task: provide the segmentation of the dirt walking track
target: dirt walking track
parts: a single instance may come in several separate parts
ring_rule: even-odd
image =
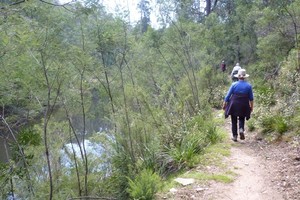
[[[250,142],[256,139],[250,136],[251,135],[246,135],[247,138],[244,141],[238,140],[238,142],[232,145],[231,150],[231,156],[227,159],[229,159],[229,164],[232,169],[231,170],[237,174],[234,182],[220,187],[215,189],[218,191],[216,196],[211,199],[220,200],[283,200],[283,196],[278,190],[272,179],[272,173],[274,169],[274,165],[269,162],[261,157],[260,147],[255,149]],[[228,121],[226,127],[229,137],[230,139],[230,125]]]
[[[219,190],[217,195],[213,198],[219,200],[281,200],[284,198],[282,196],[273,184],[272,180],[269,178],[271,175],[270,170],[265,162],[262,162],[260,157],[256,156],[245,144],[241,144],[232,147],[230,160],[234,169],[232,169],[237,175],[237,176],[234,182],[227,185],[223,185],[215,190]]]

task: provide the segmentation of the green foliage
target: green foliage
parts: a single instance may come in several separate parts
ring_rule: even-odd
[[[204,140],[203,142],[207,145],[215,144],[216,143],[221,140],[222,137],[220,133],[218,132],[217,127],[217,122],[210,116],[205,115],[203,116],[199,115],[190,119],[190,120],[188,123],[188,127],[191,128],[191,133],[197,133],[202,136]]]
[[[200,70],[198,75],[199,79],[199,86],[200,90],[199,93],[202,94],[200,98],[201,98],[201,102],[207,102],[209,103],[209,107],[211,107],[219,109],[224,98],[224,87],[226,87],[229,83],[229,78],[226,73],[222,73],[219,69],[219,66],[215,68],[211,67],[212,66],[208,66],[206,67],[205,67]],[[204,105],[203,108],[205,108]]]
[[[271,88],[271,86],[267,84],[263,84],[262,82],[256,82],[254,83],[255,87],[253,89],[255,93],[255,101],[260,105],[268,107],[272,106],[276,104],[275,94],[275,90]]]
[[[12,174],[11,168],[8,163],[2,163],[1,161],[0,166],[0,183],[3,187],[0,188],[0,194],[1,199],[6,199],[7,197],[6,195],[9,193],[10,189],[10,185],[8,184],[12,178],[13,176],[13,172]]]
[[[286,61],[282,62],[280,71],[277,78],[274,82],[275,87],[276,91],[276,96],[278,104],[278,108],[284,115],[285,116],[293,117],[299,106],[300,97],[299,96],[299,84],[297,84],[300,80],[300,74],[298,69],[299,65],[299,55],[299,51],[297,50],[292,50],[289,55]]]
[[[296,130],[298,135],[300,135],[300,130],[299,132],[300,128],[300,114],[298,113],[291,121],[291,122],[293,126],[294,130]]]
[[[263,60],[267,63],[268,63],[265,67],[264,71],[269,72],[267,73],[272,73],[273,68],[277,66],[275,65],[282,60],[287,54],[288,50],[292,47],[290,41],[279,33],[274,35],[269,35],[264,38],[259,40],[258,48],[258,52],[262,60]],[[276,46],[275,46],[271,44],[276,44]]]
[[[282,8],[282,12],[278,12],[278,10],[269,7],[264,9],[261,16],[258,20],[256,28],[258,32],[259,39],[258,46],[258,54],[265,66],[266,67],[264,71],[268,71],[268,73],[272,73],[273,68],[283,59],[294,46],[294,39],[292,35],[288,33],[287,27],[291,26],[291,21],[293,20],[290,15],[286,15],[285,11],[289,12],[284,5]]]
[[[202,151],[208,146],[216,143],[221,140],[221,136],[218,131],[215,123],[207,118],[199,116],[196,116],[191,119],[187,125],[187,132],[175,147],[170,149],[170,155],[179,166],[183,165],[184,166],[192,167],[195,163],[197,159],[198,154]]]
[[[128,192],[126,191],[129,186],[128,179],[127,177],[134,177],[134,164],[135,164],[131,159],[129,153],[125,151],[120,147],[118,147],[119,150],[113,155],[112,160],[112,165],[113,167],[116,171],[112,174],[111,175],[112,184],[114,185],[118,200],[119,199],[128,199]]]
[[[266,134],[272,132],[276,131],[275,132],[281,135],[287,131],[288,131],[288,126],[287,121],[283,116],[279,115],[274,115],[276,116],[266,116],[261,119],[261,125],[260,125],[262,129],[262,133]]]
[[[188,165],[192,164],[193,158],[206,146],[204,143],[203,135],[200,133],[197,134],[193,133],[195,134],[190,134],[186,135],[178,145],[170,150],[170,154],[173,159],[180,165],[185,164],[183,165]]]
[[[299,90],[299,85],[294,83],[299,82],[299,72],[297,71],[298,61],[297,50],[292,50],[286,60],[280,64],[280,71],[276,74],[276,79],[270,80],[266,83],[257,82],[256,85],[260,85],[259,87],[255,87],[255,93],[256,101],[261,108],[258,109],[261,115],[265,116],[266,111],[267,109],[270,117],[265,117],[261,121],[260,125],[261,125],[264,133],[271,132],[275,131],[277,133],[282,134],[288,130],[298,130],[296,123],[294,123],[294,120],[297,121],[297,113],[299,102],[299,96],[297,91]]]
[[[206,135],[205,139],[206,143],[210,144],[209,145],[213,144],[217,144],[216,143],[221,141],[222,137],[218,131],[217,126],[215,121],[211,122],[211,121],[207,123],[206,128],[205,137]]]
[[[24,129],[19,132],[18,135],[18,142],[19,144],[24,146],[28,145],[28,146],[32,145],[33,146],[37,146],[41,144],[42,140],[40,133],[35,130],[31,128],[27,128],[29,129]]]
[[[255,130],[256,129],[255,120],[251,119],[247,122],[248,131],[249,130],[251,132]]]
[[[147,169],[143,169],[141,172],[136,175],[134,179],[128,178],[129,180],[129,186],[128,191],[130,195],[131,198],[135,200],[153,200],[156,194],[162,186],[161,178],[160,178],[158,174],[157,174],[151,170]]]

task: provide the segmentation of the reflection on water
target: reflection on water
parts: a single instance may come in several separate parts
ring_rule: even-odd
[[[80,142],[80,146],[77,143],[69,143],[65,145],[65,148],[61,150],[62,157],[61,162],[62,160],[62,166],[67,167],[65,168],[70,168],[74,167],[74,161],[72,161],[72,154],[74,148],[74,150],[75,155],[79,158],[80,156],[81,158],[80,147],[83,148],[83,143],[81,143]],[[84,145],[90,161],[96,160],[99,158],[100,158],[104,151],[104,149],[101,144],[91,142],[90,140],[85,140],[85,141]],[[100,171],[101,169],[102,168],[98,169],[93,169],[96,171]]]
[[[108,176],[109,176],[110,172],[109,168],[110,164],[106,162],[101,159],[102,155],[105,153],[105,148],[100,144],[86,139],[84,143],[90,166],[91,173],[92,172],[102,172]],[[65,145],[65,146],[61,151],[61,162],[62,166],[66,169],[70,169],[74,168],[73,152],[73,148],[76,156],[76,157],[81,158],[80,147],[83,147],[83,143],[80,143],[80,146],[76,143],[69,143]],[[2,137],[0,137],[1,146],[0,147],[0,154],[1,162],[5,162],[8,161],[5,148],[5,139]],[[18,200],[20,199],[17,194],[12,195],[8,194],[6,199],[4,200]]]

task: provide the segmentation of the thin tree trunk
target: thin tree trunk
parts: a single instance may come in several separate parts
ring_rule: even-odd
[[[53,179],[51,166],[50,155],[48,140],[48,125],[58,98],[59,97],[60,89],[62,82],[62,81],[58,81],[59,72],[59,70],[57,71],[55,76],[53,80],[57,80],[58,82],[58,83],[55,96],[51,106],[51,96],[54,83],[51,84],[49,80],[48,74],[47,72],[46,63],[43,52],[42,51],[40,52],[41,58],[41,64],[47,88],[47,94],[46,107],[44,113],[44,124],[43,128],[44,138],[45,152],[49,176],[49,199],[52,200],[53,198]]]
[[[10,184],[10,190],[11,196],[14,200],[15,199],[14,190],[13,178],[11,177],[9,178]],[[4,144],[5,153],[7,158],[8,159],[9,159],[9,155],[7,145],[7,138],[3,138],[5,139]],[[10,172],[12,168],[12,167],[11,165]]]
[[[121,63],[119,67],[120,76],[121,80],[121,84],[123,99],[124,104],[125,116],[128,132],[130,148],[130,153],[133,164],[134,164],[135,159],[133,151],[133,142],[132,135],[131,131],[130,122],[128,111],[127,98],[125,92],[123,72],[122,70],[123,60],[125,55],[123,53],[123,57]]]
[[[133,141],[131,129],[130,125],[130,121],[128,111],[127,99],[125,91],[125,85],[123,73],[122,68],[125,62],[125,52],[127,48],[127,32],[128,31],[124,30],[124,37],[125,45],[124,43],[125,49],[124,47],[125,51],[121,53],[123,54],[122,55],[121,62],[118,67],[120,74],[121,82],[121,86],[123,98],[124,103],[125,117],[127,125],[129,140],[130,150],[130,154],[132,161],[133,164],[135,164],[135,158],[133,148]]]
[[[195,88],[194,91],[194,99],[195,103],[197,103],[198,110],[200,110],[200,104],[198,90],[197,81],[196,79],[194,67],[192,62],[189,50],[189,48],[185,42],[184,45],[186,50],[184,51],[186,59],[188,63],[189,67],[190,68],[192,72],[193,82],[191,86]]]
[[[188,70],[185,65],[184,61],[181,58],[181,62],[187,77],[189,82],[190,88],[193,96],[194,98],[195,94],[193,85],[190,75],[189,76]],[[185,102],[194,110],[195,110],[194,108],[194,104],[193,106],[192,103],[186,100]],[[177,50],[176,49],[169,45],[172,48],[179,58],[181,57]]]
[[[83,82],[85,69],[84,69],[83,69],[80,74],[80,90],[81,106],[82,110],[83,128],[83,138],[82,142],[84,155],[85,160],[84,165],[85,163],[85,173],[84,180],[85,196],[88,196],[88,175],[89,171],[88,166],[88,159],[86,151],[85,143],[86,125],[86,116],[84,102],[83,86]],[[84,53],[85,51],[85,41],[84,32],[82,26],[81,22],[81,31],[82,45],[82,49]],[[85,68],[85,66],[83,67]]]
[[[166,59],[158,47],[158,51],[168,66],[172,74],[173,78],[176,83],[177,85],[178,83],[178,81],[172,68],[169,63]]]
[[[79,196],[83,195],[82,194],[82,190],[81,186],[80,175],[78,167],[78,163],[75,150],[74,149],[72,142],[72,138],[71,133],[72,132],[75,138],[77,144],[79,148],[80,153],[82,161],[84,162],[84,154],[83,152],[81,144],[80,146],[80,141],[77,135],[72,122],[68,111],[65,105],[64,104],[65,113],[66,111],[66,116],[68,120],[70,129],[70,140],[72,147],[73,156],[75,164],[75,169],[77,178],[78,192]]]
[[[47,88],[47,99],[46,108],[44,112],[44,123],[43,127],[44,139],[45,152],[47,163],[48,170],[49,176],[49,199],[52,200],[53,198],[53,179],[52,175],[50,157],[49,153],[48,136],[47,129],[49,117],[50,107],[51,89],[51,87],[49,81],[47,71],[45,64],[43,53],[41,51],[41,55],[43,71],[46,82]]]
[[[132,71],[130,66],[126,59],[123,61],[125,62],[128,69],[130,73],[128,74],[130,74],[130,78],[134,89],[134,91],[138,91],[136,89],[136,85],[134,79]],[[140,135],[141,137],[141,139],[140,139],[142,143],[146,143],[147,145],[148,141],[147,132],[144,124],[143,123],[144,138],[142,138],[142,134]],[[144,116],[142,110],[141,104],[139,99],[136,94],[136,97],[135,97],[139,112],[142,117]],[[144,154],[144,151],[141,151],[142,154]]]
[[[297,51],[297,70],[300,71],[300,51],[299,47],[300,49],[298,42],[298,34],[297,23],[295,17],[294,18],[295,12],[294,15],[285,7],[286,12],[288,13],[292,20],[295,34],[295,48]]]
[[[205,6],[206,16],[208,16],[210,14],[211,10],[211,0],[206,0],[206,8]]]
[[[88,169],[88,159],[85,144],[86,126],[86,116],[84,102],[83,85],[83,76],[84,72],[81,73],[80,90],[81,106],[82,110],[83,126],[83,140],[82,140],[84,156],[85,160],[84,165],[85,163],[85,176],[84,180],[85,182],[85,196],[88,196],[88,174],[89,170]]]
[[[26,173],[27,182],[28,180],[29,184],[28,188],[30,192],[34,195],[34,191],[31,182],[31,178],[29,173],[28,166],[27,164],[25,155],[23,149],[19,144],[15,135],[13,132],[13,131],[5,119],[5,118],[0,115],[1,118],[3,122],[7,127],[13,139],[17,146],[22,159],[22,163],[24,164],[24,168]],[[6,139],[4,143],[6,152],[7,159],[9,157],[7,148],[6,143]]]
[[[104,72],[106,84],[106,87],[104,87],[106,90],[108,94],[110,101],[112,112],[113,113],[115,113],[115,110],[113,100],[112,94],[109,81],[108,74],[106,69],[107,69],[104,58],[102,55],[102,61],[105,69]]]

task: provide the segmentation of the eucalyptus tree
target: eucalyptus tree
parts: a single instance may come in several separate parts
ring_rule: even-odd
[[[174,2],[176,6],[176,13],[178,17],[178,19],[188,20],[195,21],[200,21],[202,16],[202,13],[200,7],[200,3],[199,1],[191,0],[183,0],[179,1],[174,1]]]
[[[213,12],[219,7],[219,4],[224,4],[225,2],[224,1],[214,0],[207,0],[203,1],[195,0],[184,0],[176,1],[172,0],[168,1],[163,1],[157,0],[157,4],[160,6],[161,10],[160,12],[165,12],[167,11],[165,10],[170,10],[166,12],[174,12],[176,14],[176,18],[180,20],[180,19],[185,20],[189,20],[200,23],[204,21],[206,17],[210,15]]]
[[[262,60],[267,64],[265,69],[267,74],[272,75],[278,71],[278,63],[294,48],[299,49],[299,29],[298,31],[299,24],[298,20],[296,20],[299,16],[299,8],[298,10],[299,1],[297,0],[292,2],[288,1],[282,2],[277,1],[271,2],[263,9],[261,14],[257,21],[256,31],[259,38],[258,48]]]
[[[50,132],[49,127],[50,121],[56,108],[57,108],[59,96],[62,91],[62,86],[64,82],[66,69],[63,64],[64,60],[60,50],[63,45],[59,37],[62,32],[63,21],[61,20],[64,16],[54,10],[51,17],[43,14],[45,10],[54,8],[50,6],[46,7],[41,7],[37,10],[33,9],[39,4],[29,4],[27,8],[25,8],[25,17],[31,19],[31,24],[35,23],[37,25],[33,28],[32,26],[33,33],[29,39],[27,44],[29,49],[25,52],[32,61],[31,66],[35,72],[35,80],[30,85],[34,83],[39,83],[40,87],[36,91],[32,91],[35,98],[42,102],[41,112],[43,113],[43,121],[42,136],[45,150],[44,150],[47,169],[46,174],[49,179],[49,192],[48,198],[52,200],[54,196],[53,192],[55,187],[53,173],[53,165],[56,163],[54,154],[55,150],[53,149],[56,144],[54,144],[52,139],[54,134]],[[63,17],[61,19],[57,16]]]
[[[147,31],[147,29],[150,25],[151,20],[150,19],[151,10],[150,6],[150,2],[147,0],[140,0],[139,4],[138,2],[138,6],[140,13],[141,17],[140,18],[141,32],[143,33]]]
[[[206,5],[205,8],[205,13],[207,17],[216,7],[218,2],[218,0],[212,0],[214,1],[210,0],[205,0]]]
[[[126,193],[127,181],[126,176],[131,176],[129,166],[134,166],[136,161],[137,154],[135,146],[132,146],[136,143],[133,134],[132,125],[133,117],[131,111],[130,101],[128,95],[128,73],[126,66],[128,61],[127,56],[130,47],[128,37],[128,26],[126,23],[119,19],[106,18],[106,20],[99,19],[99,16],[95,16],[94,21],[96,29],[91,32],[93,36],[96,45],[95,52],[96,60],[94,71],[94,76],[96,80],[98,80],[102,87],[101,90],[105,91],[102,98],[106,97],[111,108],[107,114],[106,118],[110,119],[109,132],[112,132],[116,145],[113,162],[116,172],[119,176],[118,181],[118,194],[119,198],[124,198],[128,195]],[[121,155],[124,157],[117,157]]]

